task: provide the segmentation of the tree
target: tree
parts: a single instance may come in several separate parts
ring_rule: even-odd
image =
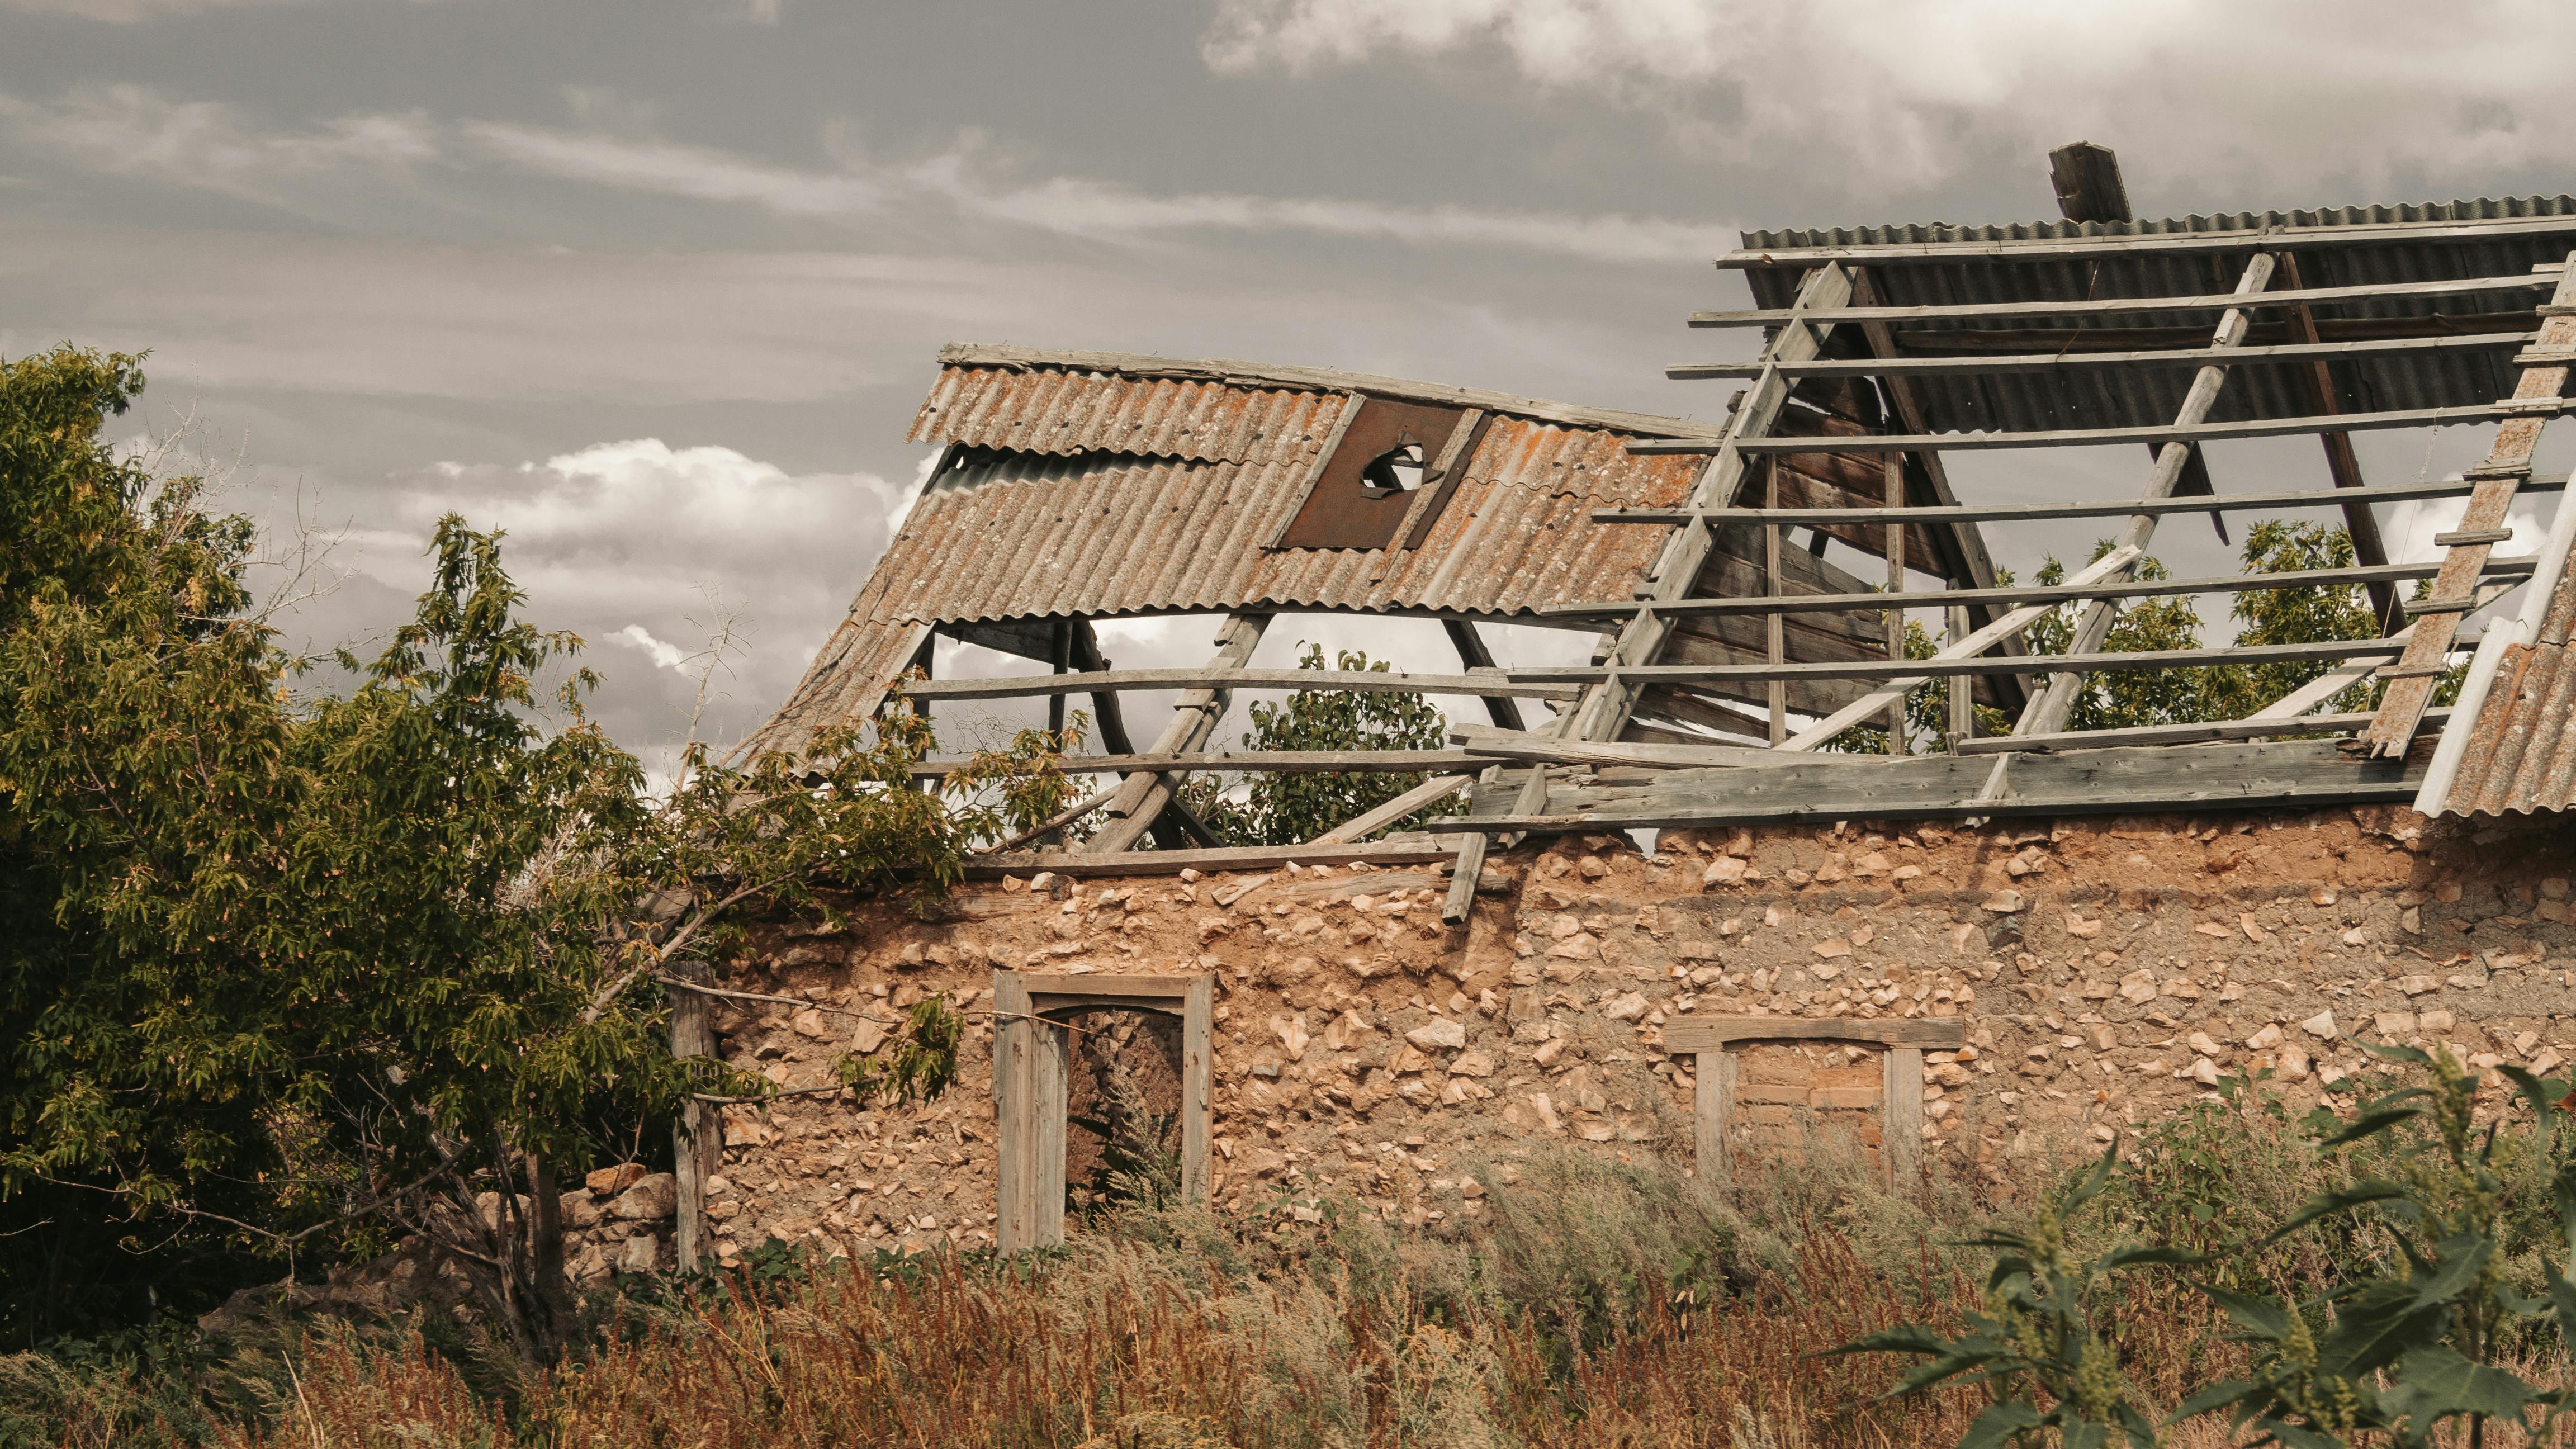
[[[1217,776],[1194,776],[1182,783],[1178,799],[1221,837],[1238,845],[1291,844],[1308,840],[1424,783],[1426,773],[1317,772],[1252,775],[1240,800],[1231,797]],[[1253,704],[1246,746],[1263,751],[1391,750],[1439,749],[1446,741],[1446,719],[1418,693],[1297,690],[1279,704]],[[1371,662],[1363,651],[1339,651],[1337,667],[1346,671],[1388,671],[1389,661]],[[1297,667],[1318,670],[1327,668],[1320,645],[1305,644]],[[1389,831],[1414,828],[1429,810],[1385,827]]]
[[[0,1199],[35,1247],[2,1261],[12,1338],[64,1326],[52,1309],[89,1287],[140,1296],[133,1258],[249,1267],[375,1250],[396,1233],[419,1233],[460,1270],[525,1361],[552,1359],[574,1328],[560,1256],[556,1164],[588,1155],[598,1120],[666,1119],[686,1094],[767,1092],[714,1060],[673,1061],[661,1043],[673,973],[737,950],[745,912],[781,906],[830,916],[836,892],[925,895],[957,879],[965,844],[998,820],[911,788],[910,767],[932,747],[927,723],[899,706],[867,729],[829,732],[805,759],[721,763],[694,745],[669,796],[647,800],[640,766],[581,713],[595,678],[574,664],[580,641],[525,624],[495,536],[443,519],[416,617],[373,662],[339,658],[360,682],[345,696],[295,703],[291,662],[244,611],[248,524],[199,512],[195,480],[155,480],[114,459],[97,435],[143,384],[134,359],[63,350],[0,370],[0,710],[0,1112]],[[904,1094],[945,1084],[936,1042],[955,1038],[934,1007],[904,1040],[844,1072],[858,1089]]]

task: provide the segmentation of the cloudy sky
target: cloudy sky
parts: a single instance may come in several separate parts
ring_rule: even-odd
[[[900,440],[943,341],[978,340],[1339,366],[1616,407],[1714,414],[1727,385],[1666,383],[1660,367],[1752,345],[1681,328],[1686,310],[1741,302],[1741,285],[1706,265],[1745,226],[2047,217],[2046,148],[2082,136],[2116,147],[2144,214],[2576,190],[2561,59],[2576,49],[2576,8],[2542,3],[1937,3],[1745,4],[1730,0],[1096,0],[1079,4],[781,0],[0,0],[0,356],[64,341],[153,354],[140,428],[166,434],[185,418],[246,509],[332,537],[335,591],[296,616],[319,642],[364,638],[401,615],[425,578],[421,544],[443,511],[506,528],[541,621],[580,630],[611,679],[603,710],[630,744],[666,747],[686,725],[691,654],[730,610],[750,631],[711,724],[738,734],[783,697],[869,567],[927,452]],[[2458,465],[2480,446],[2463,433],[2373,444],[2381,474]],[[1204,630],[1166,626],[1115,636],[1120,664],[1199,657]],[[2140,460],[2100,459],[2103,487],[2127,488]],[[1306,638],[1356,635],[1276,629],[1264,660]],[[2310,452],[2243,456],[2317,472]]]

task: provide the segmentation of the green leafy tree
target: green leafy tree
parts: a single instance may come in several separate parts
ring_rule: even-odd
[[[292,662],[246,609],[247,523],[203,513],[194,479],[156,480],[110,454],[99,431],[143,386],[134,359],[64,349],[0,369],[0,875],[0,1197],[21,1240],[0,1266],[8,1335],[20,1340],[65,1327],[66,1307],[131,1318],[165,1287],[221,1292],[225,1278],[378,1249],[394,1234],[417,1233],[458,1270],[525,1360],[553,1358],[574,1329],[561,1260],[557,1164],[587,1160],[599,1121],[665,1120],[685,1094],[767,1092],[713,1060],[673,1061],[662,1044],[666,991],[737,949],[746,912],[785,907],[830,916],[839,893],[927,893],[958,878],[964,844],[997,821],[910,788],[910,767],[931,748],[927,723],[899,707],[868,729],[827,733],[807,759],[719,763],[693,745],[667,798],[647,800],[640,766],[581,713],[593,677],[573,664],[580,641],[525,624],[495,536],[443,519],[416,617],[375,660],[339,659],[359,680],[346,695],[295,703]],[[954,1025],[932,1012],[848,1081],[878,1091],[936,1090]]]
[[[1304,841],[1424,783],[1425,773],[1318,772],[1253,775],[1238,801],[1217,776],[1191,776],[1178,791],[1180,801],[1222,838],[1239,845],[1288,844]],[[1442,748],[1446,738],[1445,717],[1418,693],[1297,690],[1278,704],[1253,704],[1246,746],[1259,751],[1411,750]],[[1371,662],[1363,651],[1340,651],[1337,669],[1388,671],[1388,661]],[[1297,665],[1302,669],[1327,669],[1321,646],[1306,644]],[[1427,810],[1387,826],[1386,831],[1411,829],[1433,812]]]

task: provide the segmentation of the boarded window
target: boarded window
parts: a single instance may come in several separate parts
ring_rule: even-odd
[[[1453,491],[1467,460],[1463,446],[1445,471],[1440,469],[1454,435],[1469,422],[1469,410],[1364,397],[1358,401],[1358,411],[1315,471],[1301,507],[1272,545],[1279,548],[1381,549],[1393,546],[1420,503],[1425,511],[1408,532],[1418,539]]]

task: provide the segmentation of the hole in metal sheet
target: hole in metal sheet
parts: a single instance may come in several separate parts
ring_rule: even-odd
[[[1428,465],[1420,443],[1406,442],[1377,456],[1363,468],[1360,477],[1362,487],[1374,497],[1397,491],[1410,492],[1420,488]]]

